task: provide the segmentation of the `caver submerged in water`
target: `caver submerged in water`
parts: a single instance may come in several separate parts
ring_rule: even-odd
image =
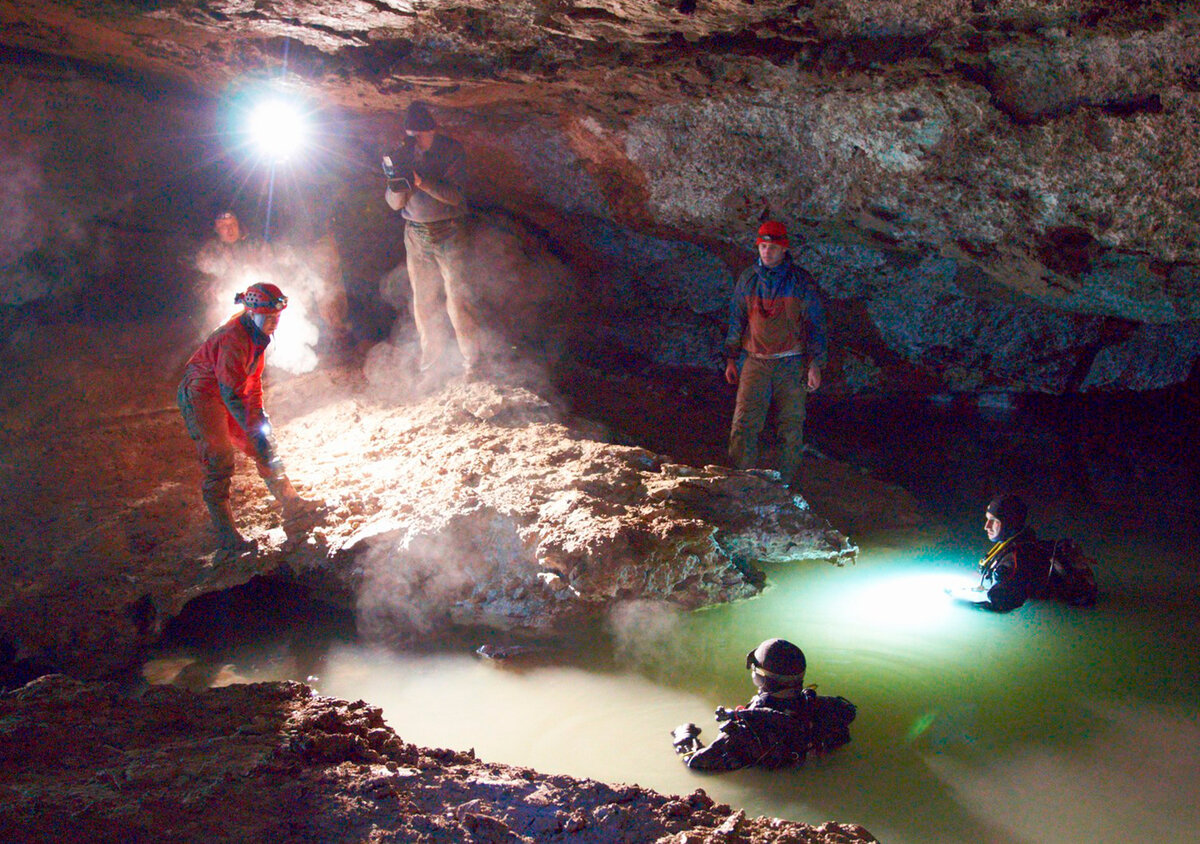
[[[1097,590],[1090,562],[1071,540],[1039,540],[1034,530],[1027,525],[1028,507],[1019,496],[1003,493],[989,502],[985,512],[985,533],[994,545],[980,562],[981,582],[976,588],[945,590],[954,598],[992,611],[1005,612],[1021,607],[1030,598],[1056,599],[1077,606],[1089,606],[1097,600]]]
[[[732,709],[718,707],[714,716],[722,724],[719,737],[706,747],[699,739],[701,729],[691,722],[677,727],[672,735],[675,748],[690,769],[713,771],[727,771],[752,766],[775,768],[803,763],[808,753],[825,754],[851,741],[848,726],[856,716],[856,707],[844,698],[819,696],[813,688],[804,686],[806,659],[800,648],[785,639],[768,639],[746,655],[746,664],[759,691],[748,704]]]

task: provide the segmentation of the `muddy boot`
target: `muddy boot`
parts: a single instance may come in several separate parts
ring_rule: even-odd
[[[206,506],[218,536],[219,550],[235,554],[254,551],[258,548],[254,541],[244,538],[239,532],[236,527],[230,503],[226,500],[220,503],[206,502]]]
[[[286,476],[280,476],[268,481],[268,486],[273,496],[282,504],[285,533],[300,532],[311,528],[325,510],[324,505],[320,502],[309,501],[301,497]]]

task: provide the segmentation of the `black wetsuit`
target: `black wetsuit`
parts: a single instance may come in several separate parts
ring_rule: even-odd
[[[721,735],[711,744],[686,755],[683,760],[692,770],[727,771],[752,766],[771,768],[802,764],[808,753],[826,753],[851,741],[847,725],[855,718],[856,707],[844,698],[819,696],[811,689],[796,689],[773,693],[759,693],[746,706],[729,711],[730,717],[721,727]]]
[[[1049,569],[1049,557],[1045,544],[1039,542],[1033,529],[1026,527],[994,548],[981,564],[983,570],[982,585],[986,590],[988,600],[983,606],[994,611],[1005,612],[1022,606],[1027,599],[1040,596],[1045,591],[1047,574]]]

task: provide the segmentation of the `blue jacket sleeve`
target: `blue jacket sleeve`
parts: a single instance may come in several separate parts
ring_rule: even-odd
[[[809,342],[809,355],[810,361],[823,369],[827,362],[827,329],[824,309],[816,289],[816,282],[810,276],[806,285],[806,313],[809,326],[808,336]]]
[[[730,304],[728,326],[724,344],[724,353],[727,360],[738,358],[741,354],[743,335],[748,323],[748,313],[743,280],[744,274],[735,281]]]

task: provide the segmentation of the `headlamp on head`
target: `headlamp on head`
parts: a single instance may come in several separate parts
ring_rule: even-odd
[[[806,668],[806,659],[801,649],[784,639],[771,639],[764,642],[746,655],[746,668],[752,672],[752,679],[756,687],[764,691],[769,692],[798,687],[803,684]]]
[[[257,283],[252,285],[243,293],[236,294],[234,300],[235,304],[243,304],[250,313],[260,314],[268,314],[280,312],[287,307],[288,299],[276,285],[268,283]]]

